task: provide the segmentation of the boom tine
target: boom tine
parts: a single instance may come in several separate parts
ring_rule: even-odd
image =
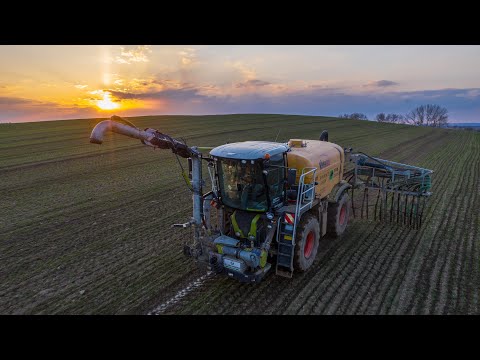
[[[393,222],[397,223],[398,221],[398,193],[396,192],[394,193],[393,202],[395,203],[393,215]]]
[[[419,220],[419,228],[421,227],[423,218],[423,214],[425,206],[425,204],[427,200],[425,197],[422,197],[422,203],[420,215]]]
[[[379,217],[381,223],[384,219],[383,213],[384,197],[384,193],[383,188],[384,184],[384,180],[382,178],[381,193]]]
[[[415,215],[414,222],[414,228],[417,229],[418,229],[418,227],[419,207],[420,198],[418,197],[416,197]]]
[[[422,205],[423,199],[421,198],[419,198],[418,216],[417,223],[417,229],[419,229],[421,225],[421,221],[422,213],[421,214],[422,209]]]
[[[395,222],[398,223],[399,223],[399,219],[400,205],[400,193],[397,192],[396,195],[396,207]]]
[[[383,222],[387,223],[387,208],[388,202],[387,204],[388,197],[387,199],[388,194],[385,189],[386,188],[383,188],[382,193],[382,200],[383,204],[382,213],[382,218]]]
[[[422,199],[419,197],[417,200],[417,210],[416,225],[416,229],[420,229],[420,203]]]
[[[384,193],[382,189],[381,191],[381,196],[380,203],[379,216],[380,222],[384,221]]]
[[[368,193],[368,188],[365,189],[366,195],[366,217],[368,221],[369,215],[369,208]]]
[[[363,220],[364,207],[366,195],[367,188],[365,188],[363,195],[361,209],[361,217]],[[368,207],[367,210],[368,212]]]
[[[377,208],[378,202],[380,195],[380,191],[379,189],[377,196],[374,209],[374,219],[376,222],[377,218]]]
[[[398,201],[397,218],[397,223],[400,224],[401,224],[402,207],[403,203],[403,198],[399,192],[398,194]]]
[[[385,222],[390,222],[390,218],[389,216],[390,210],[389,201],[389,194],[387,191],[385,194],[385,205],[386,203],[385,209],[386,211]]]
[[[384,204],[382,216],[385,223],[387,222],[388,201],[388,193],[386,190],[385,184],[385,180],[384,180],[382,185],[383,195],[383,200]]]
[[[376,215],[379,221],[381,221],[381,206],[382,208],[381,188],[379,188],[378,196],[377,198],[378,206],[376,210]]]
[[[416,197],[415,214],[414,220],[415,228],[418,228],[418,214],[419,202],[420,200],[418,196]]]
[[[420,197],[416,196],[416,198],[415,203],[416,201],[415,208],[415,229],[418,229],[418,209],[420,205]]]
[[[410,199],[409,207],[408,212],[409,210],[407,221],[407,226],[409,227],[411,226],[412,216],[413,204],[414,196],[411,196]]]
[[[413,196],[412,195],[410,202],[410,208],[409,213],[408,226],[411,227],[412,223],[413,215],[414,201],[415,197]]]
[[[414,196],[412,206],[413,208],[412,213],[413,211],[412,222],[411,226],[414,230],[416,226],[417,204],[417,200],[418,200],[417,196]]]
[[[402,213],[403,199],[403,195],[400,193],[398,193],[397,202],[398,202],[397,215],[397,223],[400,224],[401,224],[402,220]]]
[[[412,196],[411,199],[410,207],[409,220],[408,226],[411,226],[412,224],[412,219],[414,206],[415,196]]]
[[[390,214],[390,218],[389,222],[392,223],[393,212],[394,208],[394,197],[395,195],[392,191],[391,197]]]

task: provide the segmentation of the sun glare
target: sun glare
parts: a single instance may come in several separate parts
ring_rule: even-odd
[[[109,92],[105,92],[103,95],[103,99],[102,100],[98,100],[97,99],[96,104],[100,109],[105,110],[112,110],[116,109],[120,107],[120,104],[111,100],[111,95]]]

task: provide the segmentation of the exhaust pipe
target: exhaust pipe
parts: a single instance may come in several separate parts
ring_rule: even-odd
[[[90,138],[90,143],[98,144],[102,144],[104,136],[107,131],[111,131],[117,133],[130,137],[146,141],[152,140],[153,135],[152,133],[136,128],[133,124],[117,116],[112,116],[110,120],[105,120],[98,123],[94,128],[91,133]],[[118,122],[118,120],[128,123],[128,125]]]

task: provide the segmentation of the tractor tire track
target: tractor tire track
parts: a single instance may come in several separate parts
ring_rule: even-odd
[[[174,305],[191,292],[203,285],[206,281],[212,277],[212,272],[207,272],[207,273],[198,278],[194,281],[189,284],[183,289],[177,293],[174,297],[156,307],[146,315],[158,315],[164,313],[169,307]]]

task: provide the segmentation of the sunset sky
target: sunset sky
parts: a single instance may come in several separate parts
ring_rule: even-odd
[[[363,112],[371,119],[379,112],[405,113],[418,105],[430,103],[443,105],[449,110],[450,122],[480,122],[480,46],[231,46],[150,46],[146,45],[82,46],[16,46],[0,45],[0,122],[16,122],[98,117],[167,114],[194,114],[267,113],[337,116],[344,113]]]

